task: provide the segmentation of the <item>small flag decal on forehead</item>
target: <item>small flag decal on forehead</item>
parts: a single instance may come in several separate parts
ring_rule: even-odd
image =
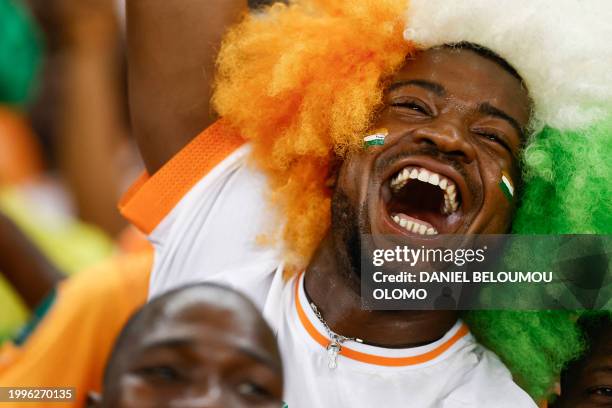
[[[509,201],[511,201],[514,195],[514,187],[513,185],[510,177],[506,172],[502,171],[502,175],[501,180],[499,184],[504,194]]]
[[[388,134],[388,130],[386,129],[378,129],[371,134],[365,137],[364,138],[364,147],[379,146],[384,144],[385,139]]]

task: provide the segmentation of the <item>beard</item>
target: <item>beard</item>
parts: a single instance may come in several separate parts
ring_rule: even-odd
[[[337,187],[332,197],[331,210],[331,229],[334,248],[338,256],[338,265],[347,278],[361,280],[362,240],[361,238],[364,228],[364,217],[367,213],[365,210],[359,211],[351,202],[345,192]]]

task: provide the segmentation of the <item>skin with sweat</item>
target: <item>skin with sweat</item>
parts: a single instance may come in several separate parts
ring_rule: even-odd
[[[499,186],[501,171],[505,171],[515,180],[519,180],[520,171],[518,158],[523,140],[523,131],[530,119],[530,102],[528,94],[521,81],[496,62],[469,49],[440,48],[421,52],[407,62],[391,80],[374,129],[387,128],[389,133],[383,145],[366,149],[347,158],[340,168],[332,205],[332,227],[316,252],[305,274],[306,292],[335,332],[348,337],[357,337],[371,344],[389,347],[408,347],[435,341],[444,335],[457,320],[455,311],[361,311],[359,258],[360,234],[393,235],[402,243],[417,245],[425,239],[435,240],[436,236],[425,236],[409,232],[391,219],[390,208],[394,202],[389,186],[390,179],[407,166],[421,167],[447,177],[456,184],[461,203],[458,210],[447,216],[425,212],[419,216],[431,224],[442,234],[495,234],[507,232],[511,225],[514,203],[507,200]],[[403,197],[397,202],[410,201],[412,197]]]

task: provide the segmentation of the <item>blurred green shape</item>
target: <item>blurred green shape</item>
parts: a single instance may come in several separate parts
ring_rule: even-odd
[[[36,24],[23,2],[19,0],[0,0],[0,103],[17,106],[23,106],[29,101],[34,91],[42,57],[42,44],[41,37]]]

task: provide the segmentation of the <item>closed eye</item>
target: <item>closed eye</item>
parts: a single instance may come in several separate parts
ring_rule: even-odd
[[[510,146],[503,137],[494,132],[485,130],[475,130],[474,133],[498,144],[508,151],[509,152],[514,155],[514,153],[511,147]]]
[[[397,108],[408,109],[419,113],[423,115],[431,116],[431,112],[424,104],[414,101],[399,101],[397,102],[392,102],[390,106]]]
[[[184,379],[183,375],[176,369],[172,367],[163,365],[161,366],[151,366],[142,368],[136,371],[143,377],[153,381],[171,383],[183,381]]]

